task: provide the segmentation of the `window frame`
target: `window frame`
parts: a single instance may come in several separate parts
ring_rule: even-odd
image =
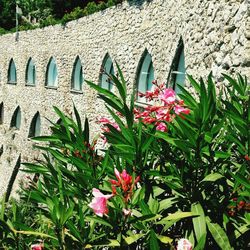
[[[36,86],[36,67],[34,62],[32,58],[30,57],[27,64],[26,68],[26,72],[25,77],[26,86]],[[32,70],[32,75],[33,83],[29,82],[29,74],[30,66],[31,62],[33,67]]]
[[[79,93],[82,93],[83,85],[84,81],[83,68],[81,60],[79,56],[77,56],[74,63],[72,72],[71,81],[71,91]],[[80,71],[77,77],[76,79],[76,75],[76,70],[78,69],[77,66],[80,65],[80,70],[78,71]],[[78,79],[80,88],[78,90],[76,87],[76,80],[77,79]]]
[[[102,68],[103,72],[100,73],[99,82],[99,86],[111,92],[114,90],[114,85],[113,83],[108,77],[105,73],[114,75],[115,74],[113,61],[112,60],[109,54],[107,53],[102,63]],[[106,88],[104,84],[108,85],[107,86]]]
[[[13,58],[11,58],[11,61],[10,59],[8,70],[7,83],[12,85],[16,85],[17,83],[17,72],[15,63]],[[12,77],[13,69],[14,71],[14,79],[13,81]],[[13,68],[14,66],[14,69]]]
[[[0,104],[0,124],[1,126],[4,122],[4,104],[2,101]]]
[[[33,117],[31,121],[29,131],[28,138],[36,137],[41,135],[41,117],[39,112],[37,112]],[[39,133],[37,133],[37,125],[39,121]]]
[[[177,85],[177,81],[178,73],[176,72],[179,72],[180,60],[182,57],[183,55],[185,72],[181,74],[186,74],[185,59],[185,50],[184,43],[182,38],[180,38],[180,39],[177,46],[174,57],[171,64],[169,74],[167,79],[167,83],[171,85],[173,89],[177,93],[181,92],[180,91]],[[184,81],[182,85],[183,86],[185,86],[185,78],[184,76]]]
[[[53,57],[51,57],[47,65],[46,73],[46,77],[45,86],[47,88],[53,89],[57,89],[58,87],[58,70],[55,58]],[[53,83],[52,85],[50,81],[52,77],[53,79]],[[52,75],[50,74],[51,72],[52,69]],[[54,68],[51,68],[51,64],[52,66]],[[55,73],[56,71],[56,75],[55,77]]]
[[[13,128],[17,129],[15,130],[20,130],[22,121],[22,118],[21,109],[19,105],[15,110],[12,116],[11,121],[10,127]]]
[[[136,81],[137,97],[136,101],[139,103],[147,103],[145,97],[141,97],[139,96],[139,92],[144,93],[151,90],[153,85],[152,82],[150,83],[150,79],[151,77],[153,82],[154,78],[154,76],[155,74],[152,57],[150,53],[146,50],[145,50],[141,57],[138,68],[136,76]]]

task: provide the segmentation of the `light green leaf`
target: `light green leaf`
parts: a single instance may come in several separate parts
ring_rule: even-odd
[[[235,238],[237,239],[242,235],[248,231],[250,230],[250,224],[245,224],[236,230],[235,231]]]
[[[217,223],[213,223],[211,222],[209,217],[206,217],[206,222],[209,230],[211,234],[216,242],[220,247],[221,249],[225,250],[225,249],[229,250],[233,250],[233,249],[230,244],[229,240],[225,232]]]
[[[189,217],[196,216],[198,215],[196,214],[195,214],[192,212],[179,212],[179,211],[172,214],[169,214],[167,217],[162,220],[163,221],[175,220]]]
[[[135,242],[139,239],[145,235],[146,234],[135,234],[133,235],[128,237],[124,237],[124,239],[127,245],[129,245]]]
[[[86,221],[91,221],[89,222],[93,221],[100,224],[107,226],[112,228],[113,226],[109,223],[103,219],[98,217],[88,216],[85,217]]]
[[[160,211],[165,210],[169,208],[175,203],[177,202],[173,201],[175,198],[168,198],[163,200],[162,200],[158,203],[160,203],[159,210]]]
[[[97,244],[92,244],[92,246],[96,246],[103,247],[107,246],[114,247],[119,247],[120,245],[120,244],[117,240],[109,239],[109,240],[105,242],[101,242]],[[87,244],[88,248],[91,248],[91,245],[88,244],[88,246]]]
[[[202,182],[205,181],[217,181],[219,179],[224,178],[224,176],[218,173],[212,173],[208,175],[202,180]]]
[[[191,211],[196,214],[199,214],[199,216],[192,219],[194,228],[194,230],[197,242],[200,242],[202,237],[205,235],[205,239],[206,237],[207,232],[206,228],[206,224],[205,215],[202,207],[200,203],[196,203],[191,205]],[[205,241],[204,240],[204,245],[199,247],[201,247],[201,249],[203,249],[205,245]]]
[[[174,240],[170,238],[171,237],[160,235],[156,235],[159,240],[163,243],[165,244],[169,244]]]

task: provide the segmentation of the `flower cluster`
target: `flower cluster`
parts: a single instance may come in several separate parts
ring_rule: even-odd
[[[146,91],[146,93],[139,93],[139,97],[145,97],[149,101],[154,101],[154,105],[149,104],[143,111],[136,109],[134,111],[136,119],[142,119],[142,122],[155,125],[157,130],[164,132],[167,132],[167,127],[166,122],[168,123],[172,121],[177,115],[182,117],[182,114],[190,114],[190,109],[186,108],[183,100],[177,100],[175,91],[170,88],[166,88],[165,84],[158,84],[157,81],[153,81],[153,91]]]
[[[133,179],[131,175],[129,175],[125,169],[120,173],[116,168],[115,170],[115,175],[117,179],[118,180],[110,180],[112,187],[113,194],[115,195],[117,192],[116,188],[121,188],[123,194],[124,200],[127,203],[131,197],[132,196],[134,187],[140,179],[140,176],[136,177],[136,178],[133,182]]]
[[[229,211],[228,212],[229,216],[233,217],[238,213],[241,211],[249,211],[250,209],[250,203],[246,202],[243,200],[238,201],[238,197],[237,199],[236,197],[231,199],[231,203],[228,207]]]
[[[134,187],[139,180],[141,178],[137,177],[133,182],[133,177],[127,173],[125,169],[120,173],[116,168],[115,170],[115,175],[117,179],[118,180],[110,180],[110,181],[112,185],[112,194],[106,195],[102,194],[99,189],[93,188],[93,189],[92,193],[94,197],[90,204],[89,205],[90,208],[92,208],[95,214],[101,217],[108,214],[108,210],[107,203],[108,199],[109,199],[117,194],[117,192],[116,188],[121,188],[123,197],[126,204],[132,196]],[[125,208],[124,207],[123,212],[126,216],[130,214],[130,210]]]
[[[101,128],[102,132],[105,133],[110,132],[110,130],[108,126],[106,125],[108,124],[112,126],[119,131],[120,131],[120,128],[118,124],[114,122],[113,122],[108,119],[104,117],[103,117],[99,119],[98,118],[97,122],[102,125]],[[101,137],[103,140],[105,144],[107,141],[106,137],[102,134]]]

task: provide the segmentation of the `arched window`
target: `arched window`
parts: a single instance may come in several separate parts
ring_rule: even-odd
[[[20,129],[21,123],[21,111],[19,105],[14,112],[13,116],[12,117],[10,127],[15,127],[16,129]]]
[[[104,72],[101,73],[100,78],[100,85],[101,87],[110,91],[112,90],[113,86],[113,84],[111,80],[109,79],[108,75],[110,74],[114,74],[114,70],[113,63],[108,53],[103,60],[102,68]]]
[[[185,61],[184,46],[183,41],[184,40],[180,39],[171,67],[170,74],[168,81],[169,82],[173,85],[173,89],[178,93],[180,92],[180,89],[179,89],[177,84],[184,86],[185,84],[185,76],[186,72],[185,67]]]
[[[12,84],[16,84],[17,81],[16,68],[15,64],[13,59],[11,59],[9,64],[8,73],[8,83]]]
[[[58,72],[56,62],[54,58],[52,57],[51,57],[47,67],[46,78],[46,86],[51,87],[57,87],[58,83]]]
[[[0,124],[3,124],[4,116],[4,108],[3,101],[0,105]]]
[[[80,91],[82,90],[83,78],[83,73],[81,61],[78,55],[77,57],[74,64],[72,75],[72,84],[71,86],[73,90],[77,90]]]
[[[144,93],[152,88],[152,82],[154,79],[154,70],[153,66],[152,59],[151,55],[146,51],[145,51],[140,62],[139,70],[139,74],[137,76],[137,88],[138,92]],[[137,96],[137,100],[140,101],[145,102],[145,99],[146,98]]]
[[[28,61],[28,63],[26,69],[26,84],[29,85],[35,85],[36,81],[36,72],[35,65],[31,57]]]
[[[28,137],[35,137],[40,135],[41,129],[41,121],[39,112],[37,112],[33,118],[31,122],[30,129],[29,128],[29,133]]]

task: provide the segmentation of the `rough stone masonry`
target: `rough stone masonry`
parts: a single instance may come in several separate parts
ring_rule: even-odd
[[[166,82],[179,40],[181,36],[184,43],[186,72],[197,77],[206,76],[211,70],[220,88],[222,71],[232,74],[238,72],[247,75],[250,80],[250,0],[153,0],[151,1],[127,1],[114,7],[68,23],[64,27],[60,25],[51,26],[41,29],[20,32],[18,41],[15,40],[15,34],[8,34],[0,37],[0,101],[4,106],[3,122],[0,126],[0,149],[2,145],[2,153],[0,157],[0,196],[5,192],[19,153],[22,157],[22,161],[31,161],[39,156],[39,152],[32,149],[33,142],[28,137],[31,120],[38,110],[41,116],[41,134],[49,133],[49,123],[45,118],[56,121],[52,106],[56,106],[69,114],[73,111],[73,101],[83,117],[87,115],[91,124],[92,136],[99,131],[99,127],[96,123],[96,118],[104,113],[103,104],[96,98],[96,93],[85,84],[82,93],[71,91],[71,75],[75,59],[78,55],[82,61],[84,78],[93,81],[98,84],[101,65],[106,53],[119,63],[128,82],[128,87],[131,91],[136,85],[139,61],[146,48],[151,55],[155,72],[155,79]],[[45,87],[46,68],[51,55],[55,58],[58,69],[58,87],[53,89]],[[36,68],[36,86],[25,86],[25,72],[27,63],[30,56],[34,60]],[[7,84],[8,67],[11,57],[15,61],[17,73],[17,85]],[[20,106],[22,113],[20,130],[10,128],[11,118],[17,106]],[[19,182],[16,179],[14,189]],[[21,178],[20,172],[17,179]]]

